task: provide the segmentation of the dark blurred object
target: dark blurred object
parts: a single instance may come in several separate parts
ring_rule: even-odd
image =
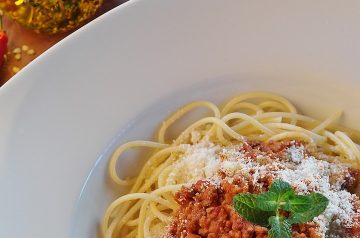
[[[72,30],[86,22],[91,17],[92,17],[97,10],[102,5],[103,0],[28,0],[0,0],[0,7],[8,16],[22,25],[38,32],[53,33],[64,32]]]
[[[2,85],[12,77],[18,69],[20,70],[33,60],[40,55],[49,48],[58,42],[72,32],[52,34],[51,35],[44,33],[37,33],[32,30],[23,27],[18,23],[5,16],[4,19],[4,29],[6,30],[8,37],[8,48],[9,54],[5,63],[1,70],[0,66],[0,86]],[[93,18],[97,17],[117,6],[127,1],[128,0],[106,0],[98,10]],[[25,44],[35,51],[34,55],[23,54],[21,60],[17,60],[13,51],[17,48],[22,48]],[[0,4],[1,3],[6,0],[0,0]]]

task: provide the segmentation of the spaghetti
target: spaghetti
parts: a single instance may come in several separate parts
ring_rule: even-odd
[[[274,94],[262,92],[254,92],[242,94],[230,100],[221,108],[208,101],[197,101],[184,106],[162,123],[157,136],[157,142],[143,141],[134,141],[123,144],[113,153],[109,163],[109,175],[118,186],[131,186],[130,192],[126,195],[120,197],[111,203],[104,215],[101,226],[102,238],[131,238],[135,237],[142,238],[154,237],[154,230],[163,231],[179,209],[179,205],[175,200],[174,194],[184,186],[194,181],[175,182],[170,179],[180,158],[184,156],[189,145],[197,144],[205,138],[213,144],[222,147],[243,143],[247,141],[257,141],[265,143],[276,141],[295,140],[320,148],[324,154],[329,155],[331,162],[338,161],[351,167],[358,168],[360,164],[360,146],[353,141],[358,137],[357,132],[335,125],[341,114],[337,112],[326,120],[322,122],[313,118],[298,113],[294,105],[284,98]],[[123,152],[128,149],[137,147],[150,147],[153,152],[135,179],[121,179],[116,172],[116,165]],[[170,127],[185,115],[197,108],[207,108],[212,115],[204,117],[190,125],[176,138],[167,138],[167,133]],[[157,237],[163,237],[159,233]]]

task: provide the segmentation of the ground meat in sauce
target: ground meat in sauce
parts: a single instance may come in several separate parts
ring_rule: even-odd
[[[236,178],[232,184],[225,182],[219,186],[212,184],[207,181],[199,181],[190,188],[183,187],[176,195],[176,200],[181,206],[174,221],[171,224],[170,237],[178,237],[193,238],[197,237],[220,238],[249,238],[253,237],[260,238],[266,238],[268,230],[265,228],[251,223],[240,217],[232,207],[232,199],[237,193],[252,192],[249,182],[244,179]],[[306,224],[301,226],[293,226],[293,232],[294,237],[302,237],[321,238],[316,234],[315,225]]]
[[[252,193],[256,194],[267,191],[272,182],[272,176],[264,176],[261,181],[262,187],[252,183],[251,176],[242,176],[235,177],[231,183],[223,179],[218,185],[205,180],[201,180],[189,187],[184,187],[176,194],[175,198],[180,207],[175,217],[171,223],[169,231],[166,237],[177,238],[199,238],[203,237],[214,238],[263,238],[267,237],[268,229],[251,223],[242,218],[232,207],[232,199],[238,193]],[[294,142],[274,142],[265,144],[257,142],[247,143],[247,148],[242,148],[249,152],[246,154],[251,158],[255,159],[258,151],[264,152],[269,155],[276,156],[282,155],[288,147],[294,145]],[[321,238],[322,236],[316,232],[316,223],[309,222],[309,223],[292,226],[292,236],[296,238]],[[343,238],[353,238],[360,237],[360,226],[354,226],[346,231],[348,232],[342,235]],[[350,182],[349,185],[354,186]]]

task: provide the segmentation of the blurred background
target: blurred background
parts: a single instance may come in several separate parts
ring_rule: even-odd
[[[0,0],[0,15],[1,19],[0,30],[0,86],[10,79],[25,66],[52,46],[70,34],[97,17],[117,6],[127,1],[125,0],[28,0]]]

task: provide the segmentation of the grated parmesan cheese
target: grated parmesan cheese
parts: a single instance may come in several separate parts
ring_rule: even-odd
[[[313,157],[307,157],[302,160],[300,164],[293,169],[278,170],[277,177],[291,184],[298,193],[303,194],[307,194],[311,192],[319,192],[329,199],[329,204],[324,213],[313,221],[319,225],[319,231],[324,237],[326,232],[329,228],[332,221],[334,220],[337,224],[348,228],[352,226],[352,218],[357,215],[353,208],[352,200],[352,196],[355,196],[344,190],[340,190],[345,180],[337,180],[336,183],[331,183],[330,179],[332,175],[336,174],[337,175],[349,176],[347,167],[339,164],[330,164],[329,162],[318,160]]]
[[[287,151],[292,161],[296,163],[300,163],[301,161],[304,157],[304,146],[302,145],[299,147],[297,147],[293,145],[287,149]]]
[[[202,140],[199,144],[193,145],[182,145],[185,147],[186,151],[182,158],[174,164],[173,171],[169,175],[167,179],[167,184],[193,183],[199,180],[213,177],[219,168],[220,161],[217,157],[217,151],[221,148],[213,144],[206,140]]]

